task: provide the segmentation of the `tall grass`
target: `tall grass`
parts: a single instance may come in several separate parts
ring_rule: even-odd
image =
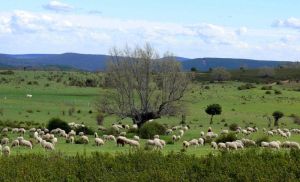
[[[140,151],[127,154],[121,154],[113,155],[102,153],[95,153],[90,156],[81,155],[65,157],[60,154],[43,155],[39,154],[25,155],[19,155],[0,158],[0,181],[165,181],[243,181],[293,181],[299,179],[300,175],[300,151],[283,152],[265,151],[260,151],[252,149],[243,152],[229,153],[223,153],[219,155],[210,155],[200,158],[193,156],[180,153],[172,153],[165,155],[158,152],[150,152]]]

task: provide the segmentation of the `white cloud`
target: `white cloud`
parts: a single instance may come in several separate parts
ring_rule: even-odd
[[[70,5],[63,3],[59,1],[50,1],[49,3],[43,6],[45,10],[46,9],[51,11],[62,12],[68,12],[74,9],[73,8],[71,5]]]
[[[284,20],[276,20],[273,24],[273,26],[278,27],[282,27],[291,28],[300,29],[300,19],[292,17],[289,18]]]
[[[247,33],[248,31],[249,30],[245,27],[240,27],[237,31],[236,29],[236,33],[239,35],[243,35]]]
[[[300,47],[300,37],[299,33],[292,30],[280,29],[254,29],[243,27],[229,27],[207,23],[187,24],[157,22],[138,20],[125,20],[100,16],[96,14],[77,14],[69,13],[65,14],[49,13],[36,13],[25,11],[16,11],[12,12],[0,12],[0,42],[6,42],[0,45],[0,52],[9,53],[30,53],[34,52],[39,53],[74,52],[101,54],[106,54],[111,46],[122,46],[125,44],[134,45],[149,42],[161,52],[170,51],[180,56],[195,57],[234,57],[281,60],[293,60],[298,55],[300,58],[300,51],[296,52]],[[281,26],[288,23],[280,23]]]

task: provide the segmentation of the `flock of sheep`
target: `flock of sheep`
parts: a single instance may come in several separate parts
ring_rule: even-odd
[[[66,131],[59,128],[50,131],[47,129],[38,129],[32,128],[27,131],[23,128],[12,128],[14,129],[2,128],[2,136],[7,136],[9,132],[18,134],[17,138],[10,142],[9,138],[3,137],[1,140],[0,150],[4,156],[9,156],[12,148],[23,146],[31,150],[34,145],[39,145],[46,150],[55,150],[55,147],[58,142],[58,138],[60,137],[66,141],[66,143],[74,144],[76,137],[80,139],[84,145],[90,143],[89,137],[82,132],[77,133],[73,130],[67,133]],[[262,141],[258,144],[253,140],[245,138],[253,133],[258,132],[258,127],[253,128],[249,127],[244,129],[239,128],[233,133],[244,135],[243,139],[232,141],[215,143],[217,142],[214,141],[218,136],[230,134],[228,130],[223,130],[218,134],[213,132],[211,127],[206,133],[202,131],[200,133],[200,137],[185,141],[187,140],[182,141],[182,146],[185,150],[192,146],[196,147],[205,145],[208,141],[213,149],[224,150],[236,150],[251,146],[257,146],[276,149],[285,148],[289,148],[300,149],[299,143],[292,141],[286,141],[282,142],[278,141]],[[131,128],[137,129],[137,125],[133,125],[131,126],[127,125],[113,124],[111,127],[120,132],[118,136],[110,135],[104,135],[100,138],[97,132],[94,133],[94,142],[95,146],[102,146],[109,141],[115,142],[119,146],[123,146],[128,145],[132,148],[140,148],[140,138],[136,135],[131,138],[126,137],[127,133],[123,129],[127,130]],[[173,143],[180,141],[187,131],[189,133],[189,127],[185,126],[175,126],[166,130],[166,135],[169,136]],[[262,129],[264,134],[270,136],[278,135],[284,138],[288,138],[293,134],[300,134],[300,129],[276,129],[270,130]],[[161,140],[159,135],[155,135],[153,138],[145,141],[145,146],[149,147],[155,150],[162,150],[166,145],[166,141],[162,139]],[[81,124],[70,123],[68,124],[74,128],[81,127]],[[24,135],[28,132],[31,139],[29,140],[24,139]]]

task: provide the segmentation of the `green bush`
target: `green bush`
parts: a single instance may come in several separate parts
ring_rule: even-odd
[[[234,141],[238,139],[235,133],[227,133],[229,134],[221,135],[215,140],[218,144],[220,142],[227,143],[225,142],[230,142]]]
[[[185,181],[299,181],[300,167],[299,159],[300,155],[300,150],[292,150],[289,152],[279,152],[267,150],[260,151],[255,149],[245,150],[246,151],[220,153],[220,155],[209,155],[202,157],[197,157],[185,154],[185,152],[164,154],[159,152],[140,151],[128,153],[106,154],[108,153],[94,153],[91,155],[83,155],[67,156],[57,153],[47,155],[41,154],[19,155],[0,158],[0,168],[6,170],[0,170],[0,181],[108,181],[112,182],[119,181],[129,182],[140,181],[174,182]]]
[[[279,90],[275,90],[274,93],[277,95],[281,95],[283,93]]]
[[[64,121],[58,118],[53,118],[48,122],[47,127],[49,130],[50,131],[54,129],[59,128],[64,130],[68,133],[71,129],[67,122]]]
[[[83,127],[79,127],[75,129],[76,134],[77,133],[82,132],[84,132],[84,134],[89,135],[93,135],[94,134],[94,130],[92,128],[85,126]]]
[[[272,86],[263,86],[262,85],[261,90],[272,90]]]
[[[156,122],[149,122],[145,123],[139,130],[139,133],[140,137],[144,139],[148,139],[153,138],[153,136],[157,134],[160,135],[164,135],[166,131],[166,130],[165,126]]]
[[[247,84],[239,86],[238,89],[239,90],[245,90],[249,89],[256,88],[255,85],[251,84],[252,83],[247,83]]]
[[[271,90],[270,92],[269,90],[265,92],[265,94],[270,95],[271,94]]]
[[[229,125],[229,129],[232,131],[236,131],[238,128],[239,127],[237,123],[233,123]]]

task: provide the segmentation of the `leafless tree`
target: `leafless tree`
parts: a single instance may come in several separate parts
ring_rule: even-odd
[[[219,67],[221,68],[214,68],[210,74],[212,80],[215,81],[226,81],[230,79],[231,77],[230,71],[229,73],[225,68]]]
[[[260,68],[258,74],[259,77],[265,77],[263,78],[269,77],[273,77],[275,75],[275,71],[274,68],[270,67],[262,67],[264,68]]]
[[[189,80],[187,75],[181,71],[180,63],[176,61],[175,57],[171,53],[166,53],[161,59],[157,53],[148,43],[143,47],[138,47],[132,49],[127,46],[123,49],[113,48],[110,52],[110,59],[107,70],[107,76],[113,88],[113,91],[102,98],[98,104],[99,107],[104,113],[115,114],[122,118],[130,117],[134,122],[140,126],[150,119],[160,118],[161,116],[173,114],[177,112],[180,112],[181,102],[188,85]]]

